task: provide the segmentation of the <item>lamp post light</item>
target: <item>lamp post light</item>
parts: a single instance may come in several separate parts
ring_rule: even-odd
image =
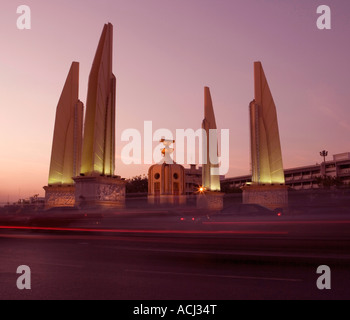
[[[326,158],[328,155],[328,151],[323,150],[323,151],[320,152],[320,156],[324,158],[324,163],[326,163]]]

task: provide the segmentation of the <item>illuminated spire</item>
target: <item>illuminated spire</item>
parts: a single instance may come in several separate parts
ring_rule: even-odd
[[[83,154],[81,173],[88,175],[114,175],[115,167],[115,115],[116,93],[116,78],[112,72],[113,40],[113,28],[112,24],[105,24],[93,63],[89,79],[84,133]]]
[[[79,63],[73,62],[70,69],[66,82],[57,107],[54,134],[52,148],[51,161],[49,175],[49,185],[70,185],[74,183],[72,178],[79,175],[81,159],[82,143],[83,105],[78,99],[79,87]]]
[[[212,174],[212,168],[219,168],[219,165],[215,165],[211,163],[210,154],[210,130],[217,130],[216,122],[210,90],[208,87],[205,87],[204,94],[204,118],[202,126],[206,133],[205,139],[204,137],[203,142],[204,161],[203,170],[203,175],[202,179],[203,187],[211,191],[221,191],[220,182],[220,176]]]
[[[278,122],[276,108],[261,62],[254,62],[255,93],[255,100],[250,103],[251,137],[252,174],[252,180],[253,184],[284,184],[285,182]]]

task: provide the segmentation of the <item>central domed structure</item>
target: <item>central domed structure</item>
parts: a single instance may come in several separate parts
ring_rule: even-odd
[[[184,166],[174,163],[170,155],[174,150],[169,148],[171,144],[175,143],[175,141],[162,139],[161,141],[165,147],[162,151],[163,159],[161,163],[151,166],[148,173],[148,202],[151,204],[178,205],[182,205],[186,204],[185,181],[185,171]]]

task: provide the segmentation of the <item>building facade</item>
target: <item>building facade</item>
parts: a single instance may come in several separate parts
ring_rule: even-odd
[[[197,193],[199,188],[202,184],[202,167],[198,167],[198,169],[196,165],[191,165],[191,167],[189,168],[185,168],[185,189],[186,195],[193,195]]]
[[[338,178],[344,185],[350,184],[350,152],[338,154],[333,156],[333,160],[324,163],[289,169],[284,170],[285,180],[286,185],[291,188],[297,190],[302,190],[319,189],[320,187],[317,181],[317,178],[322,177]],[[252,182],[252,177],[250,175],[224,179],[224,182],[229,184],[232,188],[240,188]]]
[[[189,195],[194,195],[198,194],[199,188],[204,185],[203,184],[202,178],[203,172],[203,168],[194,164],[192,164],[189,168],[185,168],[185,189],[186,195],[191,196]],[[225,180],[225,176],[219,176],[220,182],[220,183],[224,181]]]

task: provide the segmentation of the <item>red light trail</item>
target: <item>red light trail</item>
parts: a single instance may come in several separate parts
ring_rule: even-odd
[[[286,235],[289,233],[285,231],[272,231],[274,232],[266,231],[252,231],[246,230],[238,231],[240,230],[218,231],[212,231],[190,230],[149,230],[115,229],[108,229],[74,228],[65,228],[43,227],[36,227],[14,226],[0,226],[0,229],[5,230],[17,230],[40,231],[54,231],[71,232],[75,232],[114,233],[121,233],[126,234],[130,233],[145,234],[209,234],[213,235],[226,234],[233,234],[256,235]]]

